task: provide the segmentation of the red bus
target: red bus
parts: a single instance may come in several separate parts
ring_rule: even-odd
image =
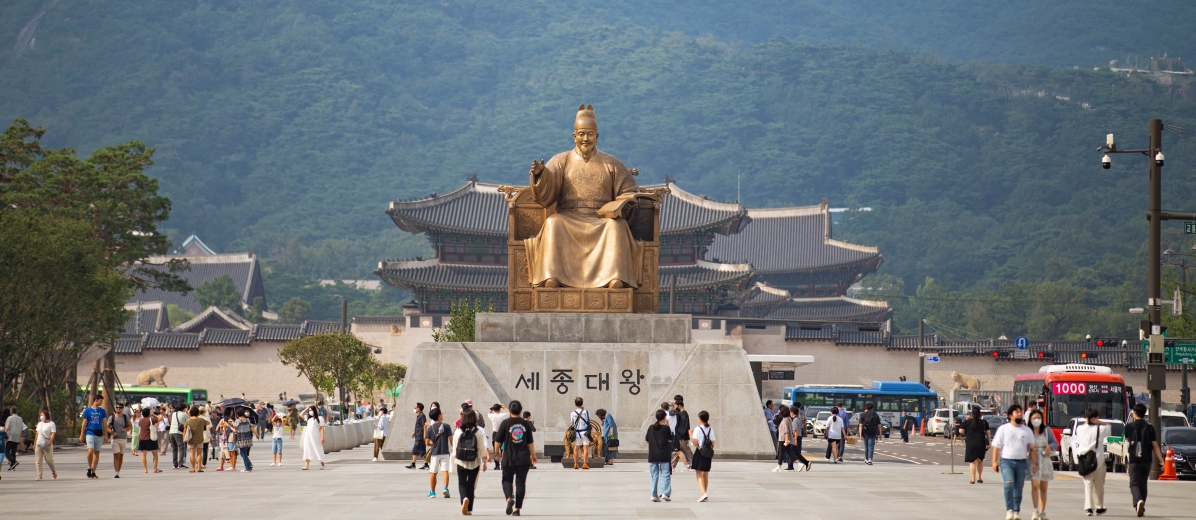
[[[1063,429],[1069,426],[1072,418],[1082,417],[1088,408],[1095,408],[1101,412],[1101,418],[1124,421],[1128,410],[1128,396],[1123,378],[1105,366],[1078,364],[1042,366],[1037,373],[1019,375],[1015,377],[1013,392],[1015,402],[1025,407],[1032,401],[1038,401],[1039,407],[1047,411],[1047,421],[1058,441]]]

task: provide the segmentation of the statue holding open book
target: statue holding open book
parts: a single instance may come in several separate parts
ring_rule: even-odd
[[[533,286],[594,288],[599,287],[619,288],[639,286],[642,282],[643,244],[634,238],[627,223],[622,217],[622,209],[640,194],[634,175],[618,158],[597,149],[598,129],[592,106],[579,107],[574,126],[575,149],[557,154],[547,161],[534,161],[530,170],[530,185],[536,202],[546,208],[556,204],[556,213],[547,218],[539,234],[525,240],[531,272],[530,279]]]
[[[659,206],[664,190],[642,190],[635,181],[636,170],[627,168],[618,158],[597,149],[598,127],[592,106],[582,105],[578,110],[574,124],[575,149],[557,154],[550,159],[533,161],[529,173],[529,186],[525,188],[499,188],[510,194],[508,200],[511,204],[511,301],[508,308],[513,311],[580,311],[605,309],[599,312],[632,311],[631,295],[635,293],[635,312],[656,312]],[[612,292],[602,293],[595,289],[605,289]]]

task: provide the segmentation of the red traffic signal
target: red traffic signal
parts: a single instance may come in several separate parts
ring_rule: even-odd
[[[1041,351],[1037,353],[1037,357],[1040,358],[1044,358],[1045,356],[1044,352],[1041,352]]]
[[[1081,352],[1080,355],[1081,359],[1087,359],[1089,356],[1090,355],[1086,352]]]
[[[999,352],[995,350],[993,351],[992,352],[992,357],[997,358],[1000,356]]]

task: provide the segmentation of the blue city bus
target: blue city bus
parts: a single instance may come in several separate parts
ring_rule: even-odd
[[[874,381],[869,389],[859,385],[831,385],[811,384],[784,388],[782,403],[788,405],[798,401],[806,407],[812,406],[828,408],[842,402],[849,411],[862,412],[867,401],[875,403],[878,413],[894,428],[899,427],[901,412],[906,409],[921,425],[924,414],[931,413],[937,405],[938,395],[922,384],[914,382],[888,381]]]

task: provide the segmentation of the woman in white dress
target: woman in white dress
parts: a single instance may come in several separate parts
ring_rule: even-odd
[[[303,415],[306,422],[306,426],[303,431],[301,444],[303,449],[303,456],[305,464],[302,470],[308,470],[312,459],[318,460],[322,470],[325,465],[323,458],[324,452],[323,446],[324,440],[324,426],[323,422],[314,406],[305,410]]]

